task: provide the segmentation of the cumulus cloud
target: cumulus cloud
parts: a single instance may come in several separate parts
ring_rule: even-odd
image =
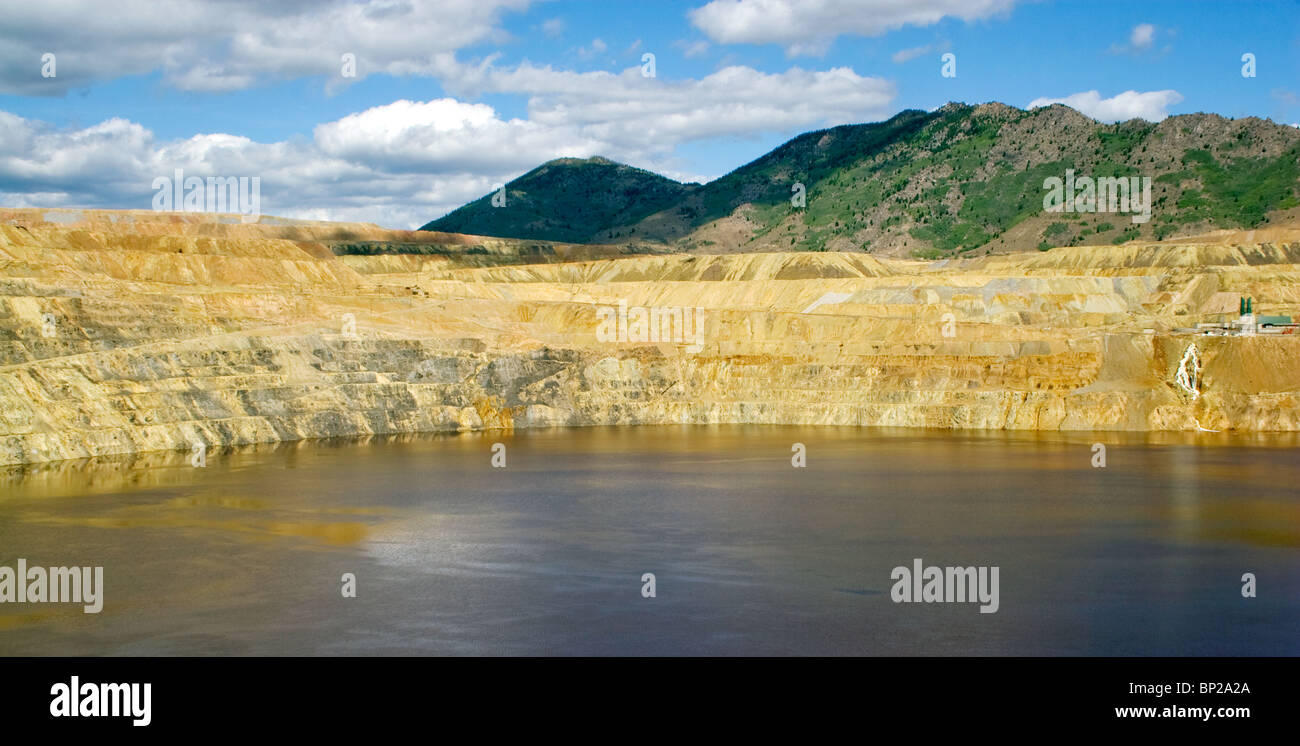
[[[398,101],[317,126],[313,138],[264,143],[229,134],[204,134],[173,141],[158,141],[151,131],[137,123],[115,118],[87,128],[63,130],[0,111],[0,203],[18,206],[69,206],[150,209],[154,178],[182,169],[186,176],[260,177],[262,212],[291,217],[371,221],[392,226],[415,227],[489,191],[493,183],[505,181],[548,159],[565,155],[589,155],[605,145],[572,131],[553,131],[525,121],[500,119],[489,106],[446,99],[424,102]]]
[[[1097,90],[1072,94],[1063,98],[1038,98],[1030,102],[1029,109],[1058,103],[1067,105],[1094,119],[1105,122],[1116,122],[1136,118],[1152,121],[1159,121],[1169,116],[1168,108],[1182,101],[1184,96],[1174,90],[1140,92],[1129,90],[1109,98],[1102,98]]]
[[[554,157],[602,155],[685,180],[698,180],[676,152],[680,144],[713,138],[795,133],[816,127],[881,119],[891,112],[896,93],[893,83],[843,68],[768,73],[732,65],[700,79],[644,78],[638,65],[619,72],[574,72],[529,64],[500,68],[497,54],[462,63],[457,52],[475,44],[505,40],[501,17],[527,8],[532,0],[319,0],[226,0],[221,3],[178,0],[163,14],[148,0],[121,0],[106,14],[98,0],[68,0],[39,6],[14,5],[0,26],[0,93],[57,94],[101,80],[160,71],[165,85],[190,91],[237,91],[269,80],[318,75],[338,77],[342,54],[355,54],[357,79],[376,73],[436,76],[446,93],[442,99],[396,101],[318,124],[309,134],[268,143],[226,133],[205,133],[182,139],[159,140],[150,129],[125,117],[61,128],[0,110],[0,204],[141,208],[150,206],[153,179],[183,168],[188,176],[260,176],[263,211],[293,217],[372,220],[386,225],[417,226]],[[518,95],[527,101],[527,116],[509,119],[476,99],[491,93]],[[58,77],[40,78],[40,60],[45,51],[58,55]],[[599,38],[584,49],[593,56],[613,53]],[[542,33],[563,33],[563,23],[541,22]],[[709,48],[702,40],[684,49],[688,57]]]
[[[1122,44],[1112,44],[1109,51],[1113,53],[1129,53],[1136,54],[1148,51],[1153,48],[1157,31],[1157,27],[1149,23],[1140,23],[1133,27],[1126,42]]]
[[[518,119],[502,120],[489,105],[465,103],[450,98],[423,102],[400,100],[315,127],[314,143],[323,155],[365,165],[391,173],[478,173],[501,174],[525,169],[546,160],[566,155],[590,155],[610,146],[607,142],[583,135],[579,128],[570,126],[549,127],[532,121]]]
[[[707,4],[688,12],[691,22],[717,43],[781,44],[790,56],[805,55],[822,56],[838,35],[875,36],[910,25],[919,27],[932,25],[949,16],[967,21],[983,19],[1010,9],[1016,0],[807,0],[713,0]]]
[[[464,98],[483,93],[507,93],[528,95],[529,121],[553,127],[577,127],[621,152],[639,155],[660,152],[685,142],[720,136],[739,136],[770,132],[792,132],[815,127],[879,119],[888,114],[897,91],[892,81],[860,75],[845,66],[815,72],[796,67],[780,73],[766,73],[744,66],[729,66],[700,79],[674,80],[642,77],[639,66],[616,73],[600,71],[578,73],[524,63],[514,68],[496,68],[490,63],[465,66],[448,59],[442,69],[443,84]]]
[[[506,39],[499,22],[505,13],[527,9],[531,0],[378,0],[364,4],[341,0],[227,0],[217,3],[200,0],[171,0],[163,12],[153,0],[114,0],[111,13],[105,12],[103,0],[67,0],[60,2],[7,4],[0,30],[0,94],[55,95],[98,81],[162,70],[166,84],[182,90],[223,91],[249,87],[261,81],[316,76],[339,76],[342,54],[355,54],[358,79],[379,72],[397,75],[431,75],[434,57],[479,43]],[[57,77],[41,78],[41,55],[56,54]]]
[[[703,180],[682,170],[674,148],[689,141],[772,132],[790,134],[815,127],[883,118],[896,95],[892,84],[842,67],[820,72],[793,68],[782,73],[763,73],[747,67],[729,67],[700,79],[673,81],[642,77],[638,66],[624,71],[579,73],[529,65],[500,69],[487,62],[463,66],[445,57],[439,64],[458,81],[485,91],[528,94],[528,118],[502,118],[492,106],[448,97],[426,101],[400,100],[317,125],[311,135],[266,144],[232,134],[212,133],[163,142],[139,123],[116,117],[86,128],[58,128],[0,110],[0,203],[18,206],[150,208],[154,178],[182,169],[186,176],[260,177],[262,212],[289,217],[369,221],[396,227],[416,227],[555,157],[603,155],[682,180]]]

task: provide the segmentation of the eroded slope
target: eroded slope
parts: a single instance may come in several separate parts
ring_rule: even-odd
[[[1238,295],[1252,295],[1266,312],[1300,315],[1300,242],[1284,233],[1259,237],[1226,234],[1176,243],[1058,249],[1039,254],[939,263],[888,260],[849,254],[774,253],[728,256],[628,256],[567,262],[515,253],[508,262],[482,266],[477,253],[338,255],[327,245],[331,235],[393,241],[378,228],[346,225],[283,226],[206,223],[192,215],[124,221],[101,212],[57,223],[28,216],[0,225],[0,464],[119,453],[379,433],[569,425],[733,422],[958,428],[1260,431],[1300,429],[1300,336],[1194,338],[1176,330],[1235,312]],[[660,343],[601,336],[599,308],[689,309],[702,334],[670,325]],[[1204,367],[1195,399],[1172,383],[1188,344],[1196,344]]]

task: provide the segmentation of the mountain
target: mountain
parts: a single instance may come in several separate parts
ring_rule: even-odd
[[[507,184],[507,205],[493,209],[488,195],[426,225],[425,229],[505,237],[611,243],[628,240],[660,242],[681,250],[711,253],[786,250],[844,250],[933,258],[1203,234],[1209,230],[1249,228],[1300,217],[1300,130],[1257,118],[1231,119],[1204,113],[1172,116],[1156,124],[1137,119],[1107,126],[1061,104],[1024,111],[998,102],[975,106],[953,103],[931,112],[908,109],[881,123],[847,125],[801,134],[763,156],[706,185],[684,184],[600,158],[552,161]],[[1084,177],[1149,178],[1151,197],[1149,220],[1124,212],[1049,212],[1043,208],[1050,180]],[[805,188],[805,206],[792,205],[798,184]]]
[[[494,191],[419,229],[500,237],[573,242],[591,242],[603,233],[618,233],[619,227],[633,225],[650,214],[666,209],[686,198],[699,185],[686,185],[653,173],[598,157],[585,159],[565,158],[549,161],[505,185],[505,205],[493,207]]]

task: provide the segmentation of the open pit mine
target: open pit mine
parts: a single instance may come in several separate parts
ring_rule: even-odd
[[[1037,430],[1295,431],[1300,428],[1300,334],[1283,322],[1300,316],[1300,230],[1281,228],[1114,246],[1086,246],[935,262],[882,259],[863,253],[684,254],[644,247],[581,245],[382,229],[372,225],[137,211],[0,209],[0,464],[372,434],[628,424],[745,423]],[[1266,326],[1240,321],[1247,297]]]

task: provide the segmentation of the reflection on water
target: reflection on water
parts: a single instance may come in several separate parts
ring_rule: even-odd
[[[187,452],[40,465],[0,471],[0,565],[104,566],[105,604],[100,615],[86,615],[74,604],[0,603],[0,654],[940,654],[1297,655],[1300,647],[1300,471],[1294,435],[960,433],[803,427],[685,426],[583,429],[285,444],[209,453],[206,469],[190,466]],[[890,571],[916,558],[929,565],[1000,566],[1000,609],[985,615],[969,604],[894,604]],[[1241,576],[1250,571],[1258,578],[1258,598],[1241,598]],[[1107,443],[1107,468],[1091,468],[1093,442]],[[507,468],[492,468],[490,445],[507,444]],[[807,468],[791,468],[791,443],[807,447]],[[339,593],[345,572],[357,576],[357,598]],[[642,577],[655,573],[657,597],[642,598]]]

